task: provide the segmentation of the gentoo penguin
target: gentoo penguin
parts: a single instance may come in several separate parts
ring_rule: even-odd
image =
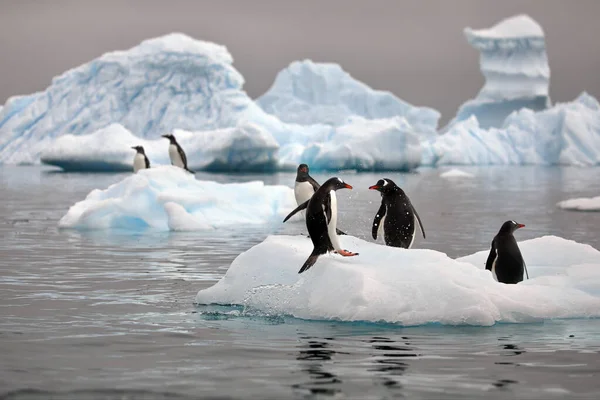
[[[185,153],[172,134],[166,134],[161,137],[167,138],[170,142],[168,151],[171,162],[171,164],[182,168],[191,173],[195,173],[188,169],[187,162],[187,158]]]
[[[149,160],[145,154],[145,152],[143,146],[135,146],[131,148],[137,151],[134,157],[133,164],[133,168],[135,174],[138,170],[143,169],[150,168],[150,164]]]
[[[490,270],[495,279],[499,282],[507,284],[515,284],[523,280],[524,270],[527,274],[525,263],[513,234],[515,230],[526,226],[511,220],[504,223],[501,227],[498,233],[493,239],[490,252],[486,264],[486,270]]]
[[[380,192],[382,197],[381,205],[374,219],[372,229],[372,236],[375,241],[380,230],[382,227],[385,244],[388,246],[399,247],[409,249],[412,245],[416,236],[417,222],[424,238],[426,237],[420,218],[416,210],[403,190],[399,187],[390,179],[381,179],[374,185],[369,187],[370,190],[376,190]]]
[[[309,168],[307,164],[300,164],[297,169],[297,173],[296,178],[294,189],[295,198],[298,206],[309,200],[313,195],[320,187],[319,183],[309,175]],[[345,235],[347,234],[336,228],[336,232],[340,235]]]
[[[314,194],[310,199],[300,205],[285,218],[284,222],[300,210],[306,209],[306,225],[314,247],[312,252],[299,271],[301,273],[307,270],[314,265],[320,255],[333,251],[343,256],[354,256],[359,254],[342,249],[336,232],[337,218],[337,203],[336,190],[345,188],[352,189],[352,187],[336,177],[326,181]]]

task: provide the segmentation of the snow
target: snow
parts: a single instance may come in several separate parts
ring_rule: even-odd
[[[571,102],[558,104],[549,109],[537,112],[527,109],[514,112],[506,118],[501,128],[482,129],[475,117],[457,123],[444,134],[425,144],[423,163],[427,165],[522,165],[526,164],[592,166],[600,165],[600,105],[596,99],[586,93],[582,93],[577,99]]]
[[[131,147],[137,145],[143,146],[152,166],[161,164],[166,165],[170,164],[168,153],[169,141],[163,138],[153,140],[138,138],[120,124],[112,124],[89,135],[63,135],[41,153],[41,161],[46,164],[57,166],[67,171],[131,171],[134,152]],[[188,160],[188,166],[192,171],[208,170],[231,171],[258,171],[274,169],[278,161],[276,154],[279,146],[270,134],[255,124],[248,123],[239,126],[209,131],[192,132],[174,129],[173,133],[186,153]]]
[[[58,223],[61,228],[91,229],[162,230],[201,230],[233,225],[261,224],[280,220],[296,206],[292,188],[285,186],[268,186],[260,181],[244,183],[221,184],[216,182],[196,180],[193,175],[180,168],[171,166],[161,166],[141,170],[102,190],[96,189],[89,193],[85,199],[73,205]]]
[[[407,326],[435,323],[454,325],[477,325],[488,326],[500,322],[522,323],[554,318],[583,318],[600,316],[600,252],[590,246],[551,236],[521,242],[520,247],[527,263],[531,279],[513,286],[496,282],[484,267],[487,250],[461,259],[454,260],[437,251],[420,249],[410,250],[383,246],[348,236],[340,236],[343,247],[361,254],[357,257],[345,258],[331,254],[322,256],[310,270],[302,274],[296,273],[313,248],[311,241],[304,236],[269,236],[265,241],[238,256],[233,262],[224,277],[212,287],[199,291],[195,301],[199,304],[233,304],[245,306],[246,311],[279,315],[284,314],[306,319],[331,319],[347,321],[364,321],[396,323]]]
[[[451,169],[441,173],[440,176],[442,178],[472,178],[475,176],[474,175],[465,171],[458,169],[452,168],[454,169]]]
[[[350,76],[340,65],[332,63],[316,63],[310,60],[292,62],[288,67],[279,72],[271,88],[257,100],[257,104],[270,114],[277,116],[281,121],[304,125],[324,124],[336,126],[346,124],[349,117],[362,117],[369,120],[403,117],[417,132],[432,133],[436,131],[440,114],[435,110],[425,107],[416,107],[398,98],[390,92],[375,90]]]
[[[549,88],[550,74],[543,30],[537,22],[527,15],[518,15],[505,19],[490,29],[475,30],[471,28],[465,28],[464,32],[470,45],[480,52],[480,67],[485,79],[485,84],[475,99],[470,100],[461,105],[455,118],[444,130],[458,122],[466,120],[472,116],[476,116],[482,128],[500,127],[505,118],[512,112],[524,108],[535,110],[542,110],[550,107]]]
[[[600,196],[590,198],[578,198],[565,200],[557,203],[557,207],[567,210],[580,211],[600,211]]]

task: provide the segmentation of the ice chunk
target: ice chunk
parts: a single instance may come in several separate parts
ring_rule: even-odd
[[[276,154],[279,147],[273,136],[257,125],[248,123],[239,126],[209,131],[191,132],[180,130],[172,131],[187,155],[189,168],[194,171],[206,170],[217,171],[270,171],[276,168],[278,161]],[[134,152],[130,146],[142,145],[152,165],[159,164],[168,165],[170,162],[167,151],[169,142],[163,138],[154,140],[138,138],[121,125],[113,124],[89,135],[63,135],[42,152],[41,161],[46,164],[58,166],[67,171],[131,171]]]
[[[279,72],[273,85],[266,93],[257,99],[257,103],[266,111],[285,122],[304,125],[323,124],[336,126],[345,124],[348,117],[356,116],[368,119],[384,119],[403,116],[417,132],[435,133],[440,115],[436,110],[425,107],[416,107],[398,98],[388,91],[376,91],[352,77],[337,64],[329,63],[315,63],[310,60],[292,62],[288,67]]]
[[[536,112],[526,109],[515,112],[508,117],[501,128],[482,129],[476,118],[472,117],[456,124],[447,132],[430,142],[424,142],[425,149],[423,164],[451,165],[531,164],[592,166],[600,164],[600,106],[597,100],[586,93],[582,93],[577,99],[571,102],[559,104],[547,110]]]
[[[557,203],[557,207],[567,210],[580,211],[600,211],[600,196],[590,198],[580,198],[570,199]]]
[[[208,229],[235,224],[261,224],[281,218],[296,206],[292,188],[285,186],[267,186],[261,181],[243,183],[221,184],[209,181],[199,181],[191,174],[178,167],[168,166],[160,166],[142,170],[103,190],[96,189],[89,193],[85,200],[78,202],[72,206],[59,222],[59,227],[64,228],[91,229],[130,229],[183,230]]]
[[[448,126],[452,126],[457,122],[463,121],[475,114],[482,128],[500,127],[505,118],[512,112],[524,108],[542,110],[550,106],[549,89],[550,71],[546,51],[544,33],[540,25],[526,14],[505,19],[490,29],[474,30],[467,27],[464,32],[470,45],[480,52],[480,67],[486,81],[476,98],[468,101],[460,107],[455,118]]]
[[[588,246],[555,237],[544,237],[519,243],[532,279],[516,285],[506,285],[495,281],[490,272],[484,269],[486,251],[458,260],[451,259],[443,253],[431,250],[409,250],[378,245],[349,236],[341,236],[342,247],[361,253],[358,257],[346,258],[331,254],[320,257],[314,267],[299,276],[297,272],[312,250],[312,243],[308,238],[300,236],[270,236],[263,242],[237,257],[223,278],[213,286],[198,293],[195,301],[200,304],[236,304],[265,313],[290,315],[308,319],[334,319],[348,321],[382,321],[407,325],[434,323],[457,325],[492,325],[497,322],[527,322],[553,318],[600,317],[600,252]]]
[[[445,178],[473,178],[474,176],[473,174],[463,171],[462,170],[453,168],[453,169],[448,170],[440,174],[440,177]]]

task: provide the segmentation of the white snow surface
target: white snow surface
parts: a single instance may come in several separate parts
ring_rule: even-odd
[[[577,198],[565,200],[557,203],[557,207],[567,210],[580,211],[600,211],[600,196],[589,198]]]
[[[600,316],[600,252],[590,246],[551,236],[521,242],[520,247],[526,261],[531,279],[515,285],[506,285],[495,281],[490,272],[483,269],[488,250],[455,260],[437,251],[420,249],[410,250],[383,246],[349,236],[340,236],[343,248],[360,253],[360,256],[345,258],[331,254],[322,256],[311,269],[301,274],[296,273],[312,250],[311,240],[302,236],[269,236],[265,241],[238,256],[232,263],[224,277],[213,286],[198,293],[196,299],[198,304],[231,304],[244,305],[246,309],[271,314],[284,314],[306,319],[331,319],[347,321],[366,321],[395,323],[407,326],[435,323],[454,325],[492,325],[498,322],[524,323],[556,318],[583,318]]]
[[[152,166],[170,164],[168,149],[169,142],[166,138],[154,139],[143,139],[134,135],[120,124],[112,124],[89,135],[62,135],[41,153],[41,161],[46,164],[58,166],[67,171],[131,171],[134,152],[130,147],[138,145],[143,146]],[[234,171],[250,171],[273,170],[279,161],[276,155],[279,146],[272,136],[259,126],[249,123],[234,127],[208,131],[192,132],[174,129],[173,133],[184,150],[188,160],[188,168],[194,171],[205,170]]]
[[[441,173],[440,176],[442,178],[472,178],[475,176],[474,175],[465,171],[458,169],[455,168],[448,170]]]
[[[482,129],[476,117],[472,117],[453,126],[444,134],[429,142],[424,142],[423,163],[427,165],[522,165],[527,164],[593,166],[600,165],[600,105],[596,99],[586,93],[582,93],[577,99],[571,102],[558,104],[549,109],[537,112],[527,109],[514,112],[506,118],[501,128]]]
[[[398,98],[390,92],[375,90],[350,76],[340,65],[332,63],[316,63],[310,60],[292,62],[288,67],[279,72],[271,88],[257,100],[257,104],[270,114],[277,116],[281,121],[304,125],[323,124],[336,126],[346,124],[349,117],[362,117],[369,120],[402,117],[419,133],[432,133],[436,131],[440,113],[434,109],[414,106]]]
[[[58,223],[61,228],[91,229],[160,230],[196,230],[213,229],[234,224],[261,224],[280,220],[296,206],[292,188],[285,186],[267,186],[261,181],[242,183],[221,184],[216,182],[196,180],[193,175],[180,168],[172,166],[160,166],[141,170],[103,190],[96,189],[89,193],[85,199],[73,205]]]
[[[464,32],[470,45],[480,52],[480,67],[486,81],[476,98],[465,102],[459,109],[455,118],[444,130],[458,122],[468,119],[473,115],[478,118],[481,128],[500,127],[505,118],[512,112],[524,108],[535,110],[542,110],[550,107],[549,88],[550,74],[543,30],[539,24],[527,15],[518,15],[503,20],[492,28],[477,30],[465,28]]]

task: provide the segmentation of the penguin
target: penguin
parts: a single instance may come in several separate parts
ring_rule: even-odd
[[[425,239],[426,235],[420,217],[405,192],[391,180],[387,179],[381,179],[374,185],[369,187],[370,190],[378,190],[381,194],[382,200],[381,205],[373,221],[372,230],[372,237],[376,240],[380,229],[383,229],[384,242],[388,246],[405,248],[407,249],[411,248],[416,235],[417,223]]]
[[[359,254],[342,249],[336,232],[337,218],[337,203],[336,190],[345,188],[352,189],[351,185],[347,184],[337,177],[334,177],[327,180],[314,194],[311,198],[300,205],[285,218],[284,222],[300,210],[306,209],[306,225],[311,239],[313,243],[313,249],[310,255],[301,268],[298,273],[300,274],[309,269],[315,264],[319,256],[324,254],[329,251],[333,251],[345,257],[358,255]]]
[[[294,188],[294,192],[296,201],[298,206],[309,200],[320,187],[319,183],[309,175],[309,168],[307,164],[300,164],[297,169],[297,173]],[[346,235],[346,233],[336,228],[336,232],[340,235]]]
[[[166,134],[161,137],[167,138],[170,142],[168,151],[171,162],[171,164],[182,168],[191,173],[195,173],[188,169],[187,162],[187,158],[185,153],[181,146],[177,142],[175,137],[171,134]]]
[[[133,168],[135,174],[138,170],[150,168],[150,164],[149,160],[145,154],[145,152],[143,146],[133,146],[132,149],[136,150],[136,154],[134,157],[133,164]]]
[[[515,230],[525,227],[526,226],[512,220],[504,222],[496,236],[492,240],[490,252],[486,262],[486,270],[490,270],[495,279],[499,282],[507,284],[515,284],[522,281],[524,272],[528,275],[525,263],[513,234]]]

